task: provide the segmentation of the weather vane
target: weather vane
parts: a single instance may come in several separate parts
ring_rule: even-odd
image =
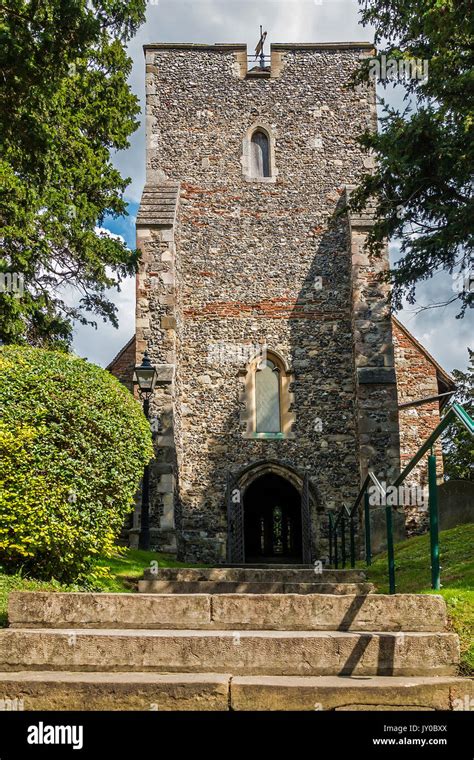
[[[255,52],[255,61],[260,56],[260,66],[262,69],[265,68],[264,44],[267,36],[267,32],[263,32],[263,28],[260,24],[260,39],[256,47]]]

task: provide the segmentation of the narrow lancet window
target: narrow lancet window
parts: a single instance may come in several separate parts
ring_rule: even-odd
[[[268,360],[256,369],[255,385],[256,431],[258,433],[277,433],[281,432],[280,394],[280,373],[278,367]]]
[[[251,140],[251,157],[252,175],[255,177],[270,177],[270,149],[268,136],[262,130],[256,130],[253,134]]]

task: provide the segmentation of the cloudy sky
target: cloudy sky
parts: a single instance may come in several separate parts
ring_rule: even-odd
[[[194,0],[154,0],[148,3],[146,22],[128,48],[134,63],[130,81],[133,90],[144,104],[144,71],[143,44],[153,42],[246,42],[250,53],[258,40],[260,23],[268,32],[267,42],[316,42],[373,40],[372,30],[358,24],[358,5],[356,0]],[[409,306],[396,315],[447,370],[465,367],[467,363],[467,345],[473,345],[473,310],[462,320],[454,319],[458,309],[454,306],[417,313],[418,306]],[[105,367],[134,333],[134,282],[126,281],[120,293],[112,292],[111,297],[118,307],[120,326],[118,330],[106,324],[99,324],[97,330],[90,327],[78,327],[75,334],[74,348],[77,354]],[[129,218],[104,224],[112,233],[122,235],[130,246],[134,246],[134,223],[145,174],[145,141],[143,124],[132,137],[130,150],[114,156],[114,162],[124,175],[132,178],[126,196],[129,203]],[[452,282],[448,275],[441,273],[418,289],[419,306],[442,301],[452,295]],[[392,259],[396,259],[397,247],[392,245]]]

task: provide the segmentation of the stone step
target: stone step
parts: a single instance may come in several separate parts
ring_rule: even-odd
[[[272,583],[355,583],[367,581],[365,570],[323,570],[317,573],[314,566],[305,566],[299,569],[291,566],[286,568],[252,568],[246,567],[194,568],[167,568],[147,569],[144,573],[144,580],[201,582],[206,581],[257,583],[261,582]]]
[[[254,569],[269,569],[273,570],[284,569],[306,569],[314,572],[314,564],[308,563],[303,564],[301,563],[268,563],[270,562],[262,563],[247,562],[245,563],[224,563],[218,567],[221,568],[231,568]]]
[[[345,595],[333,596],[321,594],[302,595],[288,594],[211,595],[189,594],[185,595],[31,592],[11,592],[9,599],[8,617],[10,625],[15,628],[30,628],[185,629],[318,630],[339,631],[344,630],[365,631],[423,631],[432,632],[446,630],[447,621],[446,606],[442,597],[437,595]]]
[[[143,580],[138,582],[138,589],[139,593],[156,594],[294,594],[369,595],[375,591],[375,586],[370,583],[326,583],[322,582],[314,583],[248,582],[224,581],[187,581]]]
[[[332,676],[321,677],[275,676],[235,676],[231,683],[231,709],[235,711],[311,711],[318,710],[329,711],[368,710],[372,711],[465,710],[474,696],[474,679],[450,677],[399,677],[373,676],[365,678]]]
[[[229,674],[197,673],[160,674],[145,672],[90,673],[80,672],[24,671],[0,674],[0,693],[3,699],[19,702],[24,710],[93,711],[118,710],[201,711],[252,710],[305,711],[324,710],[441,710],[466,709],[474,695],[474,680],[453,677],[392,677],[376,676],[363,678],[330,676],[233,676]]]
[[[177,673],[232,673],[236,675],[378,675],[410,676],[455,675],[459,659],[459,640],[455,634],[409,632],[399,633],[377,632],[372,633],[309,631],[191,630],[27,629],[8,628],[0,631],[0,671],[34,670],[107,671],[147,671]]]
[[[13,673],[0,673],[0,698],[20,701],[22,709],[40,711],[134,711],[229,711],[229,686],[231,678],[229,674],[195,673],[161,674],[149,672],[134,673],[126,672],[115,673],[99,672],[22,671]]]

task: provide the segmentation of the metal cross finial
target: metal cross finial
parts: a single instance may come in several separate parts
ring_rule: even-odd
[[[267,36],[267,32],[263,32],[263,28],[260,24],[260,39],[256,47],[255,52],[255,60],[260,56],[260,66],[262,69],[265,68],[264,44]]]

